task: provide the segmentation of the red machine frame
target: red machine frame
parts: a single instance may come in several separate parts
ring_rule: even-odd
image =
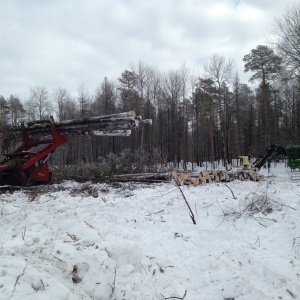
[[[0,172],[1,176],[0,181],[0,185],[10,184],[23,186],[35,184],[43,184],[51,182],[51,173],[49,170],[48,160],[51,154],[60,146],[68,142],[68,136],[59,133],[56,128],[53,118],[51,118],[51,132],[52,138],[44,138],[34,139],[29,137],[23,123],[21,128],[22,140],[22,145],[11,153],[5,155],[5,159],[0,164]],[[28,151],[33,148],[41,146],[42,145],[46,145],[36,152]]]

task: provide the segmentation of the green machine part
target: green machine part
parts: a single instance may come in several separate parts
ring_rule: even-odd
[[[287,158],[288,156],[288,167],[290,167],[292,169],[300,168],[300,146],[298,145],[288,145],[285,147],[286,153]]]

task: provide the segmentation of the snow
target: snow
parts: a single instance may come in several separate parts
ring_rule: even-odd
[[[122,184],[115,186],[104,184],[95,184],[99,197],[95,198],[91,195],[79,191],[80,183],[70,181],[63,183],[62,190],[39,195],[31,202],[23,191],[0,195],[0,299],[42,299],[49,300],[70,299],[125,300],[172,299],[198,300],[211,299],[236,299],[298,299],[300,295],[300,245],[299,220],[300,186],[290,180],[290,170],[279,164],[270,171],[264,170],[265,180],[258,182],[236,180],[227,184],[221,183],[195,187],[181,186],[182,190],[194,213],[197,225],[193,224],[187,207],[178,188],[173,183],[151,184]]]

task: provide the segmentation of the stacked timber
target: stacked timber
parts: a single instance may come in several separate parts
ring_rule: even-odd
[[[200,185],[204,185],[212,183],[224,182],[228,182],[232,181],[236,179],[244,181],[245,180],[258,181],[262,179],[262,176],[259,175],[258,171],[252,170],[238,170],[234,172],[228,172],[225,170],[214,170],[210,171],[203,171],[196,173],[178,173],[174,171],[171,173],[171,177],[177,184],[182,185],[191,185],[195,186]]]
[[[152,124],[152,119],[147,119],[143,120],[141,116],[137,116],[134,111],[123,112],[122,113],[78,119],[66,120],[54,124],[58,132],[63,133],[70,133],[87,135],[88,134],[98,136],[129,136],[131,133],[131,129],[138,127],[140,123],[147,123]],[[23,123],[26,130],[30,135],[39,134],[49,133],[51,129],[51,124],[54,122],[53,118],[49,120],[39,120]],[[20,131],[22,128],[18,128],[13,131]]]

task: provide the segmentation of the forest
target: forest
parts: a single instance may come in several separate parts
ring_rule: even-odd
[[[53,154],[52,163],[60,166],[82,163],[98,163],[109,159],[144,165],[193,162],[199,165],[207,161],[213,162],[221,159],[225,166],[240,155],[252,155],[256,157],[264,151],[265,147],[271,144],[285,145],[292,144],[300,144],[300,4],[294,4],[287,8],[275,21],[272,35],[267,45],[258,45],[243,56],[244,71],[249,72],[249,82],[255,84],[242,83],[236,70],[234,60],[215,53],[203,67],[203,75],[194,75],[184,63],[180,69],[164,72],[144,62],[132,63],[130,67],[122,72],[118,78],[111,80],[106,77],[91,95],[84,84],[79,84],[75,97],[71,96],[74,92],[61,87],[50,92],[46,86],[29,87],[29,98],[25,101],[20,100],[27,95],[14,96],[14,90],[8,100],[0,95],[0,105],[1,147],[2,153],[7,153],[15,144],[8,133],[9,129],[19,126],[20,122],[47,119],[52,115],[57,122],[72,119],[80,119],[93,116],[106,115],[121,112],[134,111],[145,119],[152,119],[154,124],[139,127],[130,137],[96,137],[75,135],[70,137],[69,143]]]

